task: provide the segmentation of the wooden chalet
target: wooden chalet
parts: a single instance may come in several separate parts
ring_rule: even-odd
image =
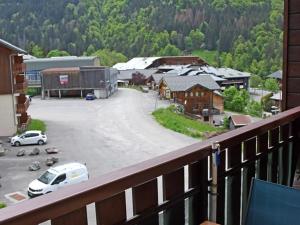
[[[76,185],[71,185],[55,192],[37,198],[24,201],[0,210],[0,225],[36,225],[46,222],[55,225],[87,225],[94,221],[99,225],[131,225],[135,224],[162,225],[198,225],[207,220],[215,222],[219,224],[246,225],[243,221],[247,221],[247,204],[251,190],[251,182],[254,177],[284,186],[294,186],[299,187],[299,180],[295,177],[296,171],[300,169],[299,159],[300,153],[300,26],[300,0],[285,0],[284,49],[282,113],[238,129],[216,136],[212,138],[149,160],[97,177]],[[255,207],[257,224],[275,224],[266,219],[264,215],[281,213],[280,209],[273,211],[271,206],[268,210]],[[284,218],[297,217],[298,209],[294,206],[293,210],[287,211]],[[265,197],[271,195],[263,189],[264,193],[259,196],[262,203]],[[218,154],[218,159],[212,165],[212,158]],[[285,202],[292,203],[290,199],[284,198]],[[286,225],[297,224],[285,222]]]
[[[23,58],[22,54],[26,54],[26,51],[23,50],[1,39],[0,40],[0,106],[0,136],[8,136],[16,133],[17,129],[26,129],[26,128],[30,121],[30,116],[26,113],[29,106],[29,100],[26,96],[25,93],[27,86],[27,82],[25,78],[25,66],[23,62]]]
[[[201,115],[203,110],[205,109],[209,110],[211,114],[223,113],[224,109],[224,103],[223,98],[221,94],[217,92],[221,88],[214,80],[210,75],[202,75],[200,76],[167,76],[162,79],[159,85],[159,94],[162,98],[166,99],[170,99],[179,104],[183,105],[186,113],[188,113]]]

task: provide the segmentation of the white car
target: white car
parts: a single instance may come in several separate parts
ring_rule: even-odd
[[[11,145],[15,146],[26,145],[35,144],[42,145],[46,143],[47,141],[47,137],[42,131],[32,130],[31,131],[27,131],[24,133],[20,135],[15,136],[11,138]]]
[[[49,169],[45,172],[37,179],[31,182],[28,187],[28,197],[35,197],[55,191],[65,186],[82,182],[88,180],[89,176],[86,166],[82,164],[78,163],[70,163],[55,167]]]

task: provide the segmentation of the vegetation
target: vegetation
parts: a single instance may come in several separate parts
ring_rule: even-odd
[[[261,77],[257,75],[252,75],[250,78],[250,87],[255,88],[262,87],[263,85],[263,81]]]
[[[48,52],[47,57],[51,58],[49,57],[67,56],[71,56],[70,55],[68,52],[59,50],[57,49],[49,51],[49,54]]]
[[[212,51],[201,49],[197,50],[194,50],[192,53],[192,54],[201,58],[207,62],[209,64],[213,66],[221,66],[223,65],[219,65],[220,61],[220,54],[221,56],[221,61],[225,61],[226,53],[220,53],[217,51]]]
[[[100,59],[101,66],[102,65],[108,66],[112,66],[115,64],[119,62],[126,62],[128,58],[121,53],[120,53],[113,51],[107,50],[109,49],[99,50],[95,52],[94,53],[91,47],[87,49],[87,54],[90,55],[98,56]]]
[[[274,93],[277,93],[280,89],[279,84],[277,80],[272,78],[270,78],[266,80],[264,84],[265,89],[270,91]]]
[[[217,53],[213,60],[206,59],[213,64],[235,68],[243,71],[247,71],[261,76],[265,76],[281,68],[282,48],[283,0],[277,0],[166,0],[162,1],[132,0],[128,1],[122,0],[54,0],[50,1],[42,0],[33,0],[31,1],[1,1],[0,6],[0,36],[12,43],[24,48],[37,57],[47,56],[50,51],[56,49],[67,52],[72,55],[91,55],[98,51],[109,51],[122,54],[128,58],[141,56],[190,54],[194,50],[201,49],[200,52],[213,51]],[[110,55],[108,64],[104,59],[105,64],[110,65],[114,56]]]
[[[45,132],[46,130],[46,125],[43,121],[35,119],[32,119],[31,122],[28,127],[27,130],[39,130]]]
[[[40,95],[40,90],[37,88],[27,88],[26,93],[27,95],[32,96]]]
[[[226,110],[235,111],[233,112],[243,113],[258,117],[261,117],[263,109],[262,108],[262,104],[253,100],[250,100],[250,96],[248,92],[245,90],[238,90],[233,86],[226,89],[225,90],[223,94],[224,96],[224,106]]]
[[[273,95],[273,93],[269,93],[271,94],[268,94],[262,97],[261,100],[261,104],[263,108],[264,111],[269,112],[271,111],[271,107],[273,106],[273,102],[271,98]]]
[[[0,209],[3,208],[7,207],[5,206],[7,205],[3,202],[0,202]]]
[[[165,109],[161,108],[157,110],[152,113],[156,120],[163,126],[174,131],[193,137],[198,138],[203,138],[205,132],[214,132],[223,131],[219,128],[216,128],[206,123],[196,121],[188,118],[181,114],[176,113],[175,110],[175,106],[171,106]]]

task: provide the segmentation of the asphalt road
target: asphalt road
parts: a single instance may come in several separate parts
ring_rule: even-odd
[[[164,128],[157,123],[153,118],[151,113],[155,108],[168,106],[167,102],[157,100],[155,92],[145,93],[130,89],[119,89],[111,98],[102,100],[88,101],[73,98],[42,100],[34,98],[30,106],[29,111],[32,118],[40,119],[46,122],[47,126],[47,134],[49,141],[47,145],[41,147],[42,152],[38,157],[26,156],[18,159],[15,155],[19,148],[13,147],[5,156],[0,158],[0,173],[1,177],[0,182],[2,186],[0,189],[0,200],[13,204],[4,197],[5,194],[17,191],[22,193],[26,193],[27,184],[48,168],[44,164],[45,159],[49,156],[42,150],[48,147],[56,147],[61,151],[57,156],[60,160],[60,164],[74,161],[86,163],[91,177],[95,177],[151,158],[191,144],[198,141]],[[37,160],[40,161],[42,167],[40,171],[34,172],[27,171],[28,165],[32,162]],[[25,146],[26,152],[32,149],[36,146]]]

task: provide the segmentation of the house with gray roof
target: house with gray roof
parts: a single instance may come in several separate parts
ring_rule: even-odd
[[[151,76],[157,72],[157,70],[155,69],[130,69],[126,70],[119,70],[118,77],[118,83],[120,84],[124,83],[131,84],[140,84],[144,85],[150,82],[149,79],[151,80],[153,78],[150,78]]]
[[[165,99],[169,99],[177,103],[182,105],[187,113],[202,115],[204,109],[211,114],[223,113],[224,109],[224,101],[222,95],[215,91],[220,90],[220,87],[211,75],[200,75],[198,76],[167,76],[163,77],[159,85],[159,93],[160,97]]]
[[[249,87],[249,80],[251,76],[251,74],[247,72],[242,72],[234,69],[228,68],[218,68],[206,65],[198,68],[199,73],[197,74],[209,74],[225,79],[224,81],[220,83],[220,86],[224,89],[230,86],[234,86],[239,89],[248,89]]]
[[[270,78],[276,79],[281,85],[282,83],[282,77],[283,75],[282,70],[279,70],[267,76]]]

